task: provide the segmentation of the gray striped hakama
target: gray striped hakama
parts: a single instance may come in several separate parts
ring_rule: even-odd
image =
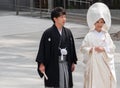
[[[68,67],[67,62],[65,57],[64,56],[64,60],[61,61],[59,58],[59,71],[60,69],[59,73],[60,71],[59,76],[59,87],[44,87],[47,88],[70,88],[69,85],[69,80]]]
[[[59,72],[60,76],[60,88],[70,88],[68,87],[69,85],[68,86],[69,81],[68,83],[69,79],[68,71],[67,62],[65,61],[61,62],[59,64],[60,74]]]

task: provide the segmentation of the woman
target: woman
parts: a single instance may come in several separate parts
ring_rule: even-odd
[[[90,29],[90,30],[83,41],[80,49],[83,54],[84,58],[85,66],[84,83],[84,88],[116,88],[116,78],[114,66],[114,57],[115,45],[114,45],[112,40],[108,32],[109,29],[111,25],[111,19],[110,12],[108,8],[105,4],[101,3],[94,3],[89,9],[87,15],[87,22]]]

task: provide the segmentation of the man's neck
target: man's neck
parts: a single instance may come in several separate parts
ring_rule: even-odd
[[[55,24],[55,25],[59,31],[61,31],[63,26],[59,25],[60,24]]]

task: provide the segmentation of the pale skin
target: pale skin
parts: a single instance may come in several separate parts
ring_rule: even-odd
[[[66,15],[62,15],[56,18],[53,18],[55,22],[55,25],[59,31],[62,31],[62,28],[66,22]],[[45,72],[45,67],[43,63],[41,63],[39,67],[39,69],[41,72]],[[71,69],[72,73],[75,69],[75,64],[73,62]]]
[[[105,23],[103,19],[104,18],[100,18],[95,24],[95,29],[96,31],[101,32],[102,30],[102,28]],[[104,52],[106,50],[104,48],[100,46],[96,46],[95,48],[94,46],[95,51],[99,53]],[[90,54],[92,52],[93,48],[91,48],[90,50]]]

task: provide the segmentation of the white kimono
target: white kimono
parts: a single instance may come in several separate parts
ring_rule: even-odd
[[[99,34],[97,31],[93,30],[89,32],[85,37],[85,39],[84,39],[80,49],[84,56],[84,62],[86,65],[84,79],[84,88],[116,88],[116,78],[114,64],[114,53],[115,47],[111,38],[108,32],[101,31]],[[91,53],[89,52],[91,48],[97,47],[95,46],[99,46],[104,47],[105,51],[106,52],[98,53],[93,49],[93,52]]]
[[[84,39],[80,49],[83,54],[84,58],[84,61],[86,64],[84,79],[84,88],[116,88],[116,79],[114,63],[114,57],[115,45],[114,45],[112,40],[108,32],[109,28],[110,30],[111,22],[111,15],[108,7],[103,3],[98,2],[98,3],[93,4],[88,10],[87,15],[87,22],[90,29],[89,33],[85,36],[85,39]],[[105,23],[101,29],[102,29],[102,31],[98,33],[95,29],[95,24],[100,18],[104,18],[102,19],[106,22]],[[98,46],[105,48],[105,52],[99,53],[94,50],[94,46],[95,47]],[[93,49],[92,53],[90,53],[90,50],[92,47]]]

